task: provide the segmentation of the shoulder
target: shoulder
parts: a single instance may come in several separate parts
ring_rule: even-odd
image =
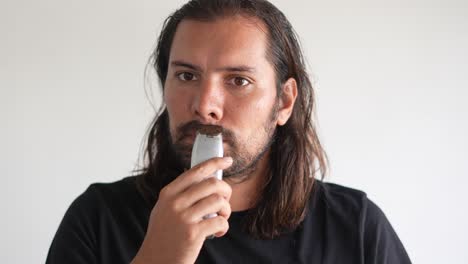
[[[70,256],[75,256],[77,261],[79,258],[84,263],[98,263],[98,259],[102,252],[110,249],[102,248],[102,246],[108,247],[120,244],[125,237],[139,236],[145,230],[144,225],[147,218],[148,210],[143,201],[136,187],[135,177],[128,177],[118,181],[109,183],[93,183],[80,195],[71,204],[65,214],[54,237],[48,254],[47,263],[70,263]]]
[[[322,208],[316,212],[323,214],[329,234],[336,234],[348,241],[355,241],[355,246],[359,248],[366,263],[410,263],[409,258],[402,244],[383,211],[372,201],[367,196],[365,192],[355,189],[332,183],[325,183],[321,181],[316,181],[316,198],[317,208]]]
[[[366,193],[360,190],[348,187],[334,183],[329,182],[325,182],[318,180],[314,181],[318,186],[318,190],[323,194],[328,201],[335,201],[341,203],[350,203],[348,202],[354,203],[363,199],[367,196]]]
[[[58,231],[64,233],[70,232],[86,234],[90,237],[93,237],[92,241],[96,241],[95,237],[99,229],[108,228],[106,223],[119,221],[123,223],[130,222],[136,218],[140,219],[144,219],[150,210],[143,198],[138,191],[136,185],[134,176],[121,179],[121,180],[109,183],[93,183],[71,203],[63,218]]]
[[[134,194],[136,190],[136,176],[129,176],[117,181],[108,183],[104,183],[100,182],[91,184],[85,192],[85,194],[92,193],[104,195],[119,196],[123,195]]]
[[[108,183],[99,182],[90,184],[89,186],[81,196],[88,197],[92,197],[95,199],[100,199],[115,198],[119,199],[140,196],[140,195],[137,189],[136,182],[136,176],[129,176],[117,181],[112,182]]]
[[[348,226],[362,233],[366,228],[373,227],[388,223],[386,216],[378,206],[368,198],[367,194],[364,191],[356,189],[333,183],[316,180],[316,202],[320,203],[330,222],[335,222],[343,226]]]
[[[357,215],[361,215],[363,211],[367,210],[367,206],[369,201],[365,192],[359,190],[333,183],[325,182],[318,180],[314,183],[316,184],[317,199],[323,203],[327,211],[331,211],[338,215],[347,216],[351,214]]]
[[[317,181],[319,192],[324,203],[328,210],[334,211],[338,214],[349,216],[351,214],[358,215],[368,224],[376,224],[383,221],[388,221],[382,210],[370,199],[364,191],[356,189],[333,183]]]
[[[73,212],[89,214],[94,211],[97,213],[101,214],[108,210],[113,210],[121,208],[128,208],[133,206],[136,204],[143,205],[144,201],[137,189],[136,185],[135,176],[130,176],[114,182],[106,183],[96,183],[90,184],[86,190],[74,200],[69,209],[69,213],[75,213]]]

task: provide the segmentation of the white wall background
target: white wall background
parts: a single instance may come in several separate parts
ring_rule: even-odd
[[[329,180],[364,190],[384,210],[403,242],[414,263],[468,263],[468,211],[468,138],[468,2],[459,0],[363,1],[296,1],[276,0],[276,4],[286,13],[301,37],[316,84],[318,100],[319,131],[331,160],[332,170]],[[1,218],[0,257],[3,263],[44,263],[48,248],[61,219],[72,200],[85,190],[90,183],[115,181],[127,176],[136,164],[142,138],[153,112],[145,96],[143,85],[143,70],[163,21],[182,1],[139,1],[1,0],[0,5],[0,121]]]

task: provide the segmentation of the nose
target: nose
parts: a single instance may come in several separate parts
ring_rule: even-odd
[[[223,104],[224,98],[222,90],[222,86],[217,85],[215,81],[206,80],[202,81],[195,94],[192,104],[192,112],[197,118],[201,122],[207,124],[215,124],[220,121],[223,117]]]

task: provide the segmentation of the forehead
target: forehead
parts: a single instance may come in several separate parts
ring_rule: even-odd
[[[178,26],[172,44],[170,56],[170,61],[177,60],[185,60],[205,68],[234,65],[246,65],[254,67],[265,67],[268,62],[266,58],[267,44],[267,30],[261,21],[255,18],[248,18],[241,16],[228,16],[230,17],[221,18],[208,22],[185,19]]]

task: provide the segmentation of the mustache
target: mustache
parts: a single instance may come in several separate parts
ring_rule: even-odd
[[[182,140],[186,137],[189,137],[196,134],[196,132],[201,130],[208,131],[213,130],[222,132],[221,133],[224,141],[231,143],[234,141],[234,134],[232,131],[221,126],[215,125],[202,124],[201,122],[195,120],[179,125],[176,129],[176,142],[180,142]]]

